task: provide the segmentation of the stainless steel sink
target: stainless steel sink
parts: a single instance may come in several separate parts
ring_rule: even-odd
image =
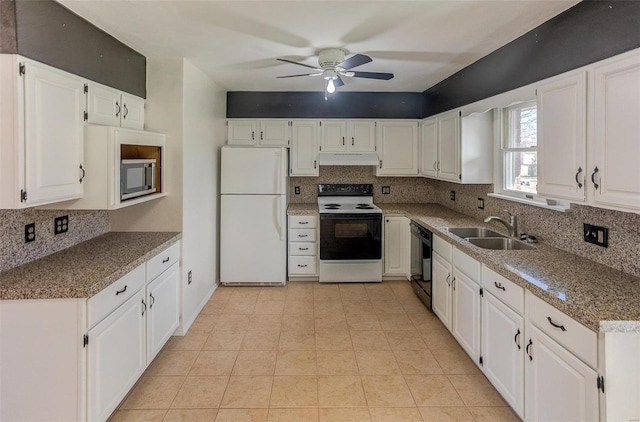
[[[462,238],[505,238],[506,236],[489,229],[482,227],[454,227],[452,228],[448,228],[448,231],[453,234]]]
[[[527,250],[534,249],[534,247],[528,244],[515,239],[502,237],[503,238],[491,237],[477,238],[471,237],[466,239],[466,240],[475,245],[481,248],[487,249],[498,250]]]

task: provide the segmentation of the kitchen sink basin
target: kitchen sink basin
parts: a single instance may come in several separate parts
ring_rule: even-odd
[[[477,238],[472,237],[465,239],[475,245],[479,247],[484,249],[501,250],[525,250],[534,249],[534,247],[524,242],[515,239],[502,237],[500,238],[495,237],[491,237]]]
[[[452,228],[448,228],[448,231],[453,234],[462,238],[506,238],[506,236],[489,229],[481,227],[454,227]]]

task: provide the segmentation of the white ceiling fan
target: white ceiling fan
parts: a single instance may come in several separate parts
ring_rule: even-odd
[[[286,78],[306,76],[322,76],[326,83],[326,91],[329,93],[334,93],[336,88],[345,84],[341,77],[350,77],[374,79],[385,80],[389,80],[394,77],[394,73],[366,72],[352,71],[351,69],[373,61],[370,57],[362,54],[356,54],[345,60],[347,52],[339,47],[320,50],[318,61],[320,67],[316,67],[283,58],[278,58],[277,60],[302,66],[316,70],[316,73],[312,73],[282,76],[276,78]]]

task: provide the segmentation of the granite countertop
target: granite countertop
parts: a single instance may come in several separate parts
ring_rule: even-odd
[[[475,259],[544,300],[596,332],[611,332],[640,331],[640,278],[622,272],[587,259],[550,246],[544,243],[535,244],[535,249],[506,251],[482,249],[448,232],[446,227],[471,227],[484,226],[496,230],[495,227],[436,204],[391,204],[377,203],[385,215],[394,214],[404,215],[413,220]],[[506,235],[505,229],[501,227],[497,230]]]
[[[287,215],[319,215],[318,203],[288,203]]]
[[[181,239],[181,233],[169,232],[110,232],[21,266],[0,273],[0,300],[25,299],[88,298],[96,294],[138,266]]]

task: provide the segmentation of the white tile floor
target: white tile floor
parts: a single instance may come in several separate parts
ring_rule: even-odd
[[[468,421],[519,421],[516,416],[436,317],[424,308],[405,280],[379,283],[322,284],[315,282],[293,282],[285,287],[219,287],[185,336],[172,338],[112,417],[112,421],[179,421],[254,422],[297,421],[339,422]]]

